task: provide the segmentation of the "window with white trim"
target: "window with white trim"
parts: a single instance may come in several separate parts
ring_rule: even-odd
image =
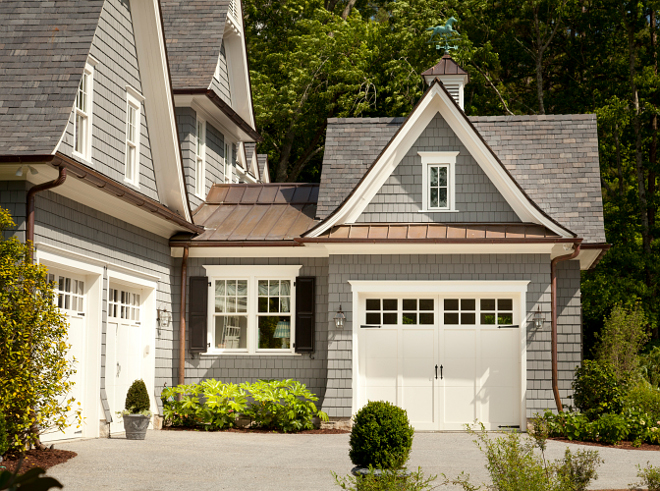
[[[59,275],[49,274],[48,279],[49,283],[54,283],[54,292],[57,306],[61,309],[78,313],[84,312],[85,286],[84,281],[71,278]]]
[[[231,152],[231,144],[225,141],[224,148],[224,169],[225,183],[232,183],[233,181],[232,175]]]
[[[205,135],[206,131],[206,125],[204,120],[198,118],[196,127],[197,131],[196,146],[195,175],[195,193],[198,197],[205,198],[205,165],[206,143]]]
[[[88,61],[83,72],[77,93],[74,107],[73,130],[73,155],[87,161],[91,161],[92,118],[93,90],[93,82],[94,66]]]
[[[422,181],[422,205],[420,211],[431,212],[456,212],[455,187],[455,170],[456,158],[459,152],[417,152],[421,156],[422,164],[422,173],[423,177]]]
[[[293,314],[295,307],[295,278],[300,266],[270,266],[248,267],[244,266],[232,271],[232,267],[224,266],[230,276],[219,277],[209,273],[209,279],[211,283],[209,305],[210,314],[209,347],[208,353],[267,353],[280,354],[293,353],[295,344],[295,318]],[[244,274],[237,274],[242,270]]]
[[[132,321],[139,325],[141,318],[141,297],[139,293],[114,288],[110,288],[108,302],[108,317],[122,319]]]
[[[140,156],[141,118],[142,97],[133,89],[127,86],[126,127],[125,176],[125,181],[129,182],[134,185],[139,186]]]

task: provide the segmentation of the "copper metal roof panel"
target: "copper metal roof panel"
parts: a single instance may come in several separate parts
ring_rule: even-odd
[[[258,206],[265,208],[266,210],[264,214],[256,226],[251,232],[249,236],[251,240],[265,240],[274,226],[280,219],[287,207],[282,206],[260,205]]]
[[[251,237],[251,233],[257,226],[264,216],[270,205],[239,205],[239,209],[245,206],[247,207],[247,212],[238,225],[231,234],[228,240],[233,241],[240,241],[245,240]]]
[[[249,212],[252,207],[248,205],[224,205],[218,208],[230,207],[233,208],[232,212],[228,214],[224,220],[220,222],[218,227],[214,227],[215,231],[209,239],[210,240],[229,240],[229,237],[233,234],[234,230],[238,227]]]
[[[206,199],[206,203],[220,203],[224,202],[230,187],[224,186],[219,186],[215,185],[211,187]]]
[[[224,201],[228,203],[241,203],[246,189],[244,186],[236,187],[231,186],[226,196]]]
[[[266,237],[266,240],[282,240],[288,236],[288,231],[301,213],[302,209],[302,205],[293,205],[291,206],[286,206],[282,215]]]
[[[262,190],[260,187],[252,186],[245,187],[245,191],[242,197],[242,202],[252,202],[257,203]]]

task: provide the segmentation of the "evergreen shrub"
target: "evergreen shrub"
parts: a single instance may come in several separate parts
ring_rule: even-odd
[[[150,407],[150,402],[148,393],[144,380],[140,379],[133,382],[127,393],[125,407],[126,411],[132,414],[138,414],[148,412]]]
[[[353,463],[357,466],[393,470],[403,468],[408,459],[411,448],[414,431],[409,422],[406,411],[388,402],[382,401],[370,401],[356,413],[350,437],[350,448],[349,455]]]
[[[7,434],[6,422],[4,416],[2,412],[0,412],[0,458],[9,450],[9,444]]]
[[[576,370],[573,385],[575,406],[592,419],[598,415],[606,413],[619,413],[623,407],[623,399],[626,392],[624,384],[618,380],[613,366],[608,362],[601,363],[590,360],[585,360],[582,366]]]

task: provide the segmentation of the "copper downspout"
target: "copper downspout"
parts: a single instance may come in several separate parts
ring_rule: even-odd
[[[67,175],[65,167],[61,166],[59,169],[59,176],[53,181],[34,186],[28,191],[26,209],[27,220],[26,243],[30,244],[30,260],[33,256],[34,246],[34,239],[35,207],[35,195],[40,192],[54,188],[61,185],[65,182]]]
[[[561,402],[558,384],[558,357],[557,334],[557,291],[556,268],[557,263],[564,261],[573,259],[579,255],[581,244],[581,239],[575,243],[575,248],[572,253],[554,258],[551,262],[551,351],[552,373],[552,388],[558,412],[563,412],[563,407]]]
[[[185,384],[185,346],[186,324],[185,318],[186,308],[187,276],[187,262],[189,254],[189,248],[184,246],[181,270],[181,281],[180,304],[179,346],[179,359],[178,382],[179,386]]]

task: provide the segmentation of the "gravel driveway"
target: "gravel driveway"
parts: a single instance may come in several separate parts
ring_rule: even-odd
[[[56,444],[57,448],[75,451],[79,455],[70,461],[50,469],[48,473],[62,482],[66,491],[113,490],[147,491],[194,490],[283,490],[291,491],[338,490],[329,472],[334,471],[341,475],[349,473],[352,465],[348,457],[348,434],[329,435],[309,434],[215,433],[172,431],[149,431],[145,441],[133,441],[122,439],[98,439]],[[416,433],[409,468],[422,467],[425,473],[438,474],[442,472],[453,477],[464,471],[470,474],[474,483],[486,481],[485,460],[472,441],[473,437],[464,433]],[[636,480],[636,464],[660,464],[660,451],[634,451],[570,445],[571,449],[583,448],[598,449],[605,462],[599,469],[600,478],[592,489],[623,489]],[[549,459],[561,457],[567,444],[551,441],[547,443]]]

